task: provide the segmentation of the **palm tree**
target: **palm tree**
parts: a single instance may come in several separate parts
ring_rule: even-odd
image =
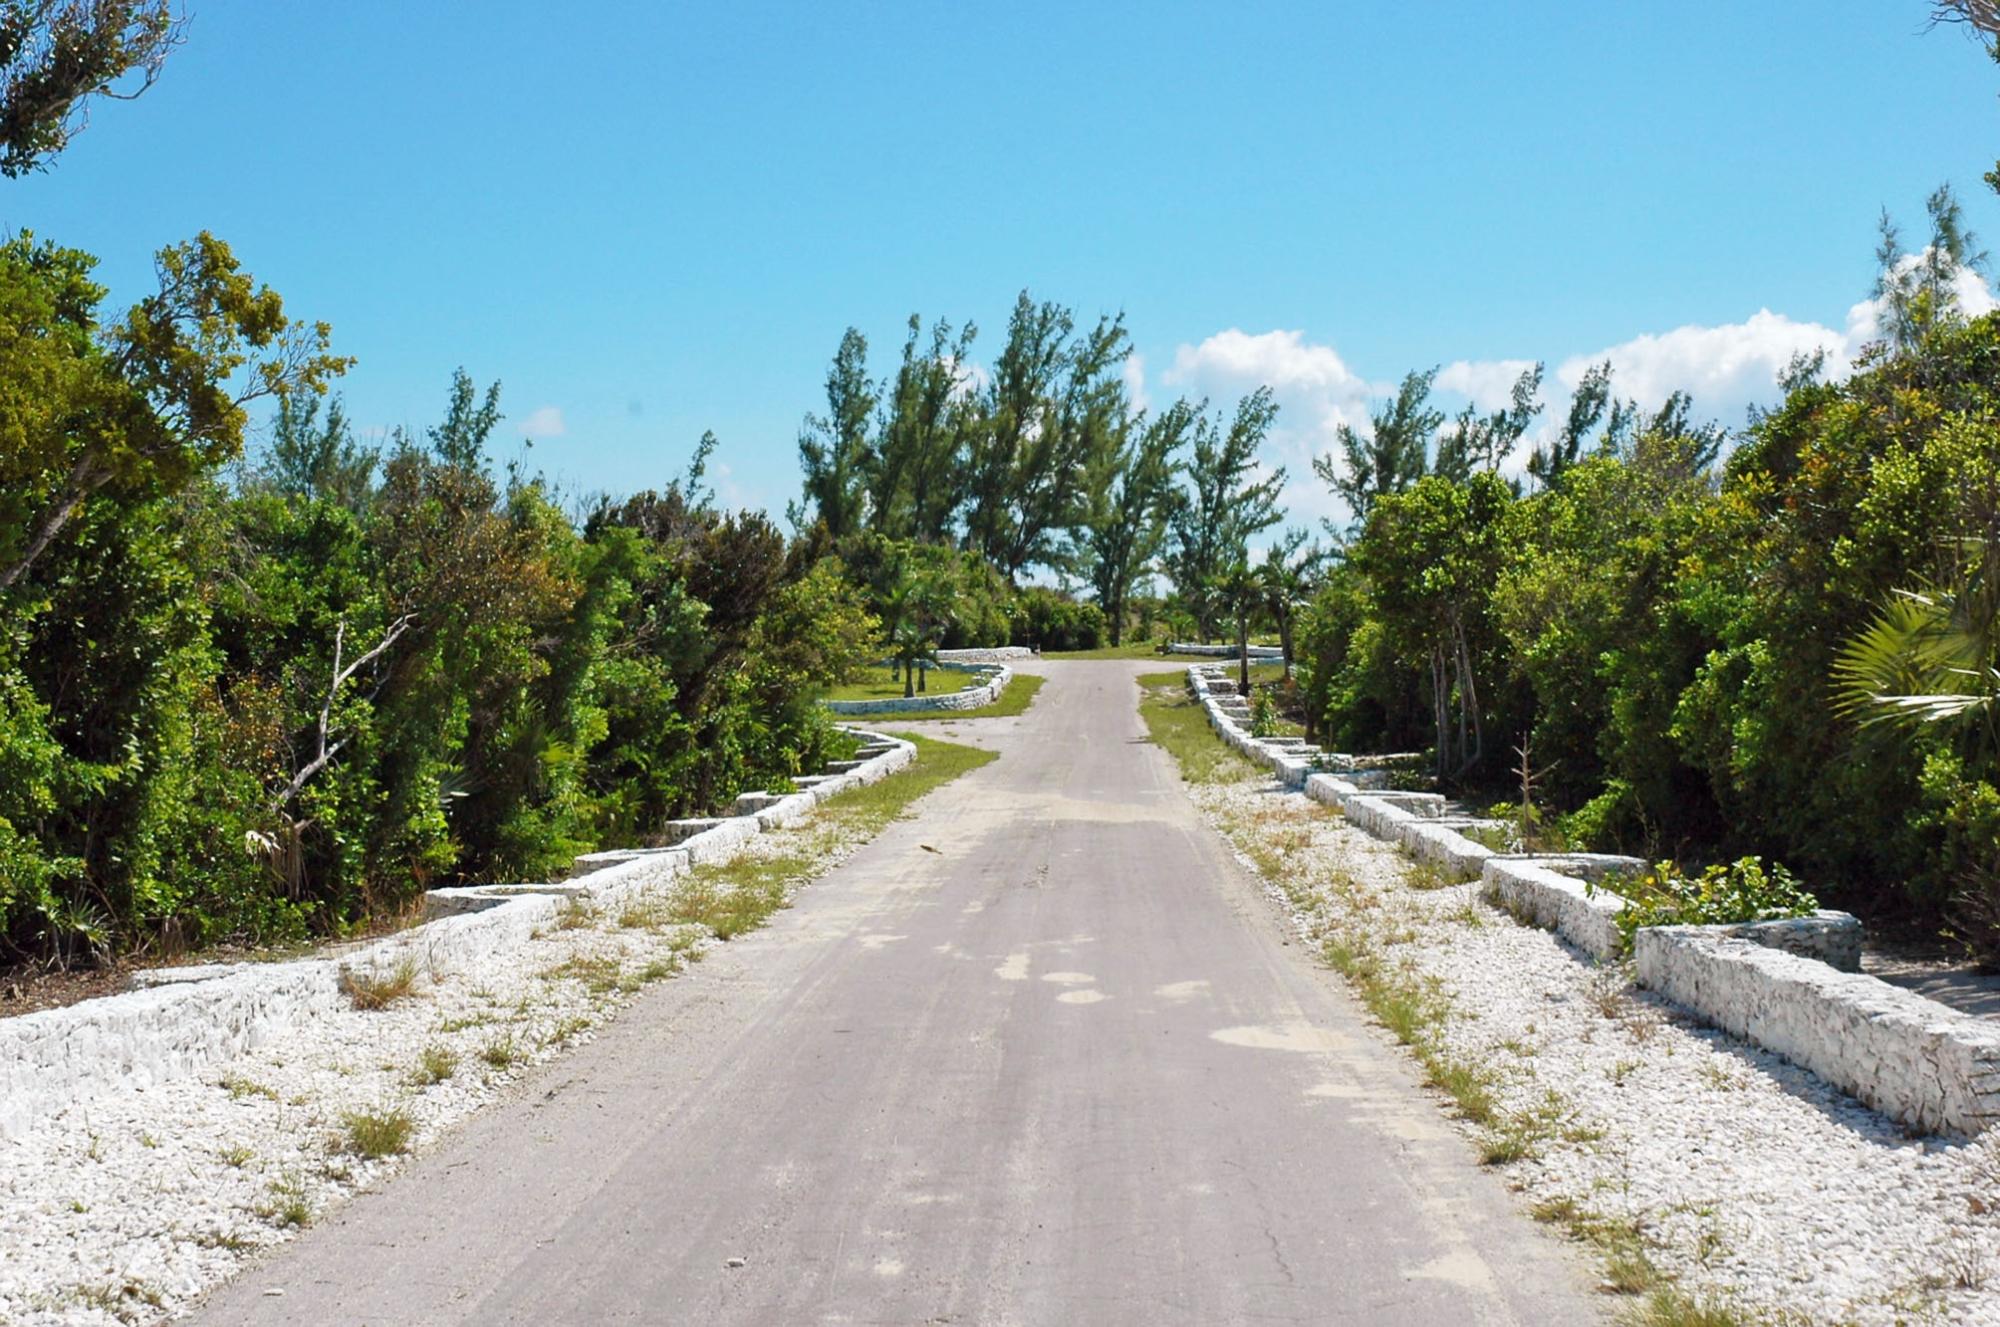
[[[1293,630],[1298,608],[1312,596],[1316,570],[1326,555],[1317,544],[1306,547],[1307,531],[1288,529],[1282,539],[1267,549],[1265,559],[1257,568],[1263,604],[1272,617],[1279,633],[1285,677],[1291,678],[1293,665]]]
[[[935,579],[900,562],[895,569],[895,579],[881,601],[880,614],[886,644],[890,647],[894,664],[901,672],[907,698],[926,688],[928,666],[934,662],[933,653],[943,625],[942,596]]]
[[[1910,734],[1935,725],[1970,729],[1988,752],[2000,750],[2000,591],[2000,549],[1986,539],[1964,539],[1959,546],[1976,558],[1956,587],[1898,590],[1891,595],[1872,624],[1852,638],[1835,661],[1834,678],[1838,708],[1867,727],[1882,725]]]
[[[1240,694],[1246,698],[1250,695],[1248,640],[1250,620],[1262,598],[1262,583],[1245,559],[1241,556],[1217,579],[1216,588],[1221,602],[1227,606],[1236,622],[1240,669]]]

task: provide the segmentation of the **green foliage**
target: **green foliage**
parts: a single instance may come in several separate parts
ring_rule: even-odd
[[[1228,611],[1219,587],[1232,569],[1247,560],[1249,538],[1283,519],[1276,501],[1287,477],[1282,469],[1263,474],[1256,456],[1276,418],[1277,408],[1268,390],[1261,389],[1242,401],[1227,428],[1204,414],[1197,419],[1186,471],[1187,485],[1174,496],[1169,516],[1169,538],[1162,564],[1192,618],[1200,641],[1212,640]]]
[[[1876,347],[1844,383],[1826,383],[1810,360],[1786,372],[1783,402],[1755,418],[1724,466],[1714,463],[1720,439],[1679,396],[1650,414],[1615,396],[1608,373],[1589,374],[1538,467],[1542,488],[1522,498],[1491,474],[1431,475],[1375,500],[1369,520],[1328,573],[1297,626],[1301,694],[1315,738],[1338,749],[1368,752],[1430,746],[1443,774],[1497,792],[1504,776],[1491,734],[1529,734],[1545,827],[1594,850],[1760,852],[1783,859],[1853,907],[1912,908],[1973,938],[1996,867],[1988,802],[2000,797],[2000,742],[1993,735],[1999,579],[1986,566],[2000,523],[2000,319],[1931,318],[1912,345]]]
[[[1628,901],[1615,919],[1627,952],[1637,929],[1650,926],[1731,924],[1812,916],[1821,905],[1783,866],[1752,856],[1708,867],[1695,877],[1685,876],[1673,862],[1662,862],[1640,877],[1609,877],[1601,884],[1587,887],[1592,894],[1600,888]]]
[[[1266,738],[1276,735],[1279,727],[1276,706],[1269,686],[1255,689],[1251,704],[1251,735],[1258,738]]]
[[[402,909],[434,883],[547,877],[599,843],[643,843],[665,819],[723,808],[743,789],[780,784],[846,748],[816,699],[870,653],[877,631],[863,591],[812,546],[789,546],[761,515],[716,512],[698,483],[711,438],[681,481],[595,510],[579,527],[538,479],[490,474],[484,451],[500,419],[499,392],[458,373],[437,426],[395,436],[385,457],[357,444],[337,403],[321,414],[316,391],[347,363],[326,353],[327,329],[295,322],[206,235],[161,255],[161,291],[106,328],[88,256],[22,238],[0,248],[0,885],[0,953],[78,963],[136,949],[335,934]],[[279,405],[267,451],[226,484],[254,400],[271,394]],[[996,604],[979,629],[1004,639],[1006,615]]]
[[[1030,587],[1017,597],[1013,605],[1013,625],[1009,644],[1031,646],[1042,650],[1073,651],[1097,649],[1108,636],[1105,612],[1095,604],[1078,602],[1043,587]]]
[[[176,20],[170,0],[95,0],[91,3],[17,3],[0,6],[0,174],[14,179],[46,165],[86,123],[88,99],[111,93],[112,87],[125,83],[115,95],[128,100],[153,85],[170,51],[180,42],[185,19]],[[137,74],[139,87],[129,87],[129,76]]]
[[[1403,491],[1427,473],[1427,447],[1446,416],[1428,403],[1438,369],[1407,374],[1394,397],[1371,417],[1371,428],[1365,438],[1349,425],[1340,423],[1335,437],[1341,453],[1338,465],[1331,457],[1316,458],[1315,471],[1348,506],[1357,528],[1365,525],[1378,500]]]

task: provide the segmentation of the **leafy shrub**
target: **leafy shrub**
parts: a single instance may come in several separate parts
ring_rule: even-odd
[[[1664,861],[1640,877],[1607,877],[1601,888],[1628,900],[1616,919],[1624,947],[1629,952],[1636,929],[1653,926],[1733,924],[1809,916],[1818,911],[1819,903],[1783,866],[1773,862],[1767,869],[1762,858],[1747,856],[1727,865],[1712,865],[1693,877],[1684,875],[1674,863]],[[1590,886],[1587,891],[1594,894],[1599,886]]]
[[[1097,605],[1077,602],[1042,587],[1031,587],[1020,594],[1013,605],[1010,643],[1051,651],[1085,650],[1098,648],[1104,641],[1107,629],[1104,613]]]
[[[1254,691],[1251,707],[1250,733],[1255,738],[1266,738],[1275,735],[1278,730],[1278,720],[1275,702],[1268,688],[1259,688]]]

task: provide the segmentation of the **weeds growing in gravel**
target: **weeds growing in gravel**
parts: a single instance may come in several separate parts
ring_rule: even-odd
[[[615,989],[619,982],[622,965],[618,957],[606,955],[575,955],[561,963],[546,969],[541,975],[544,980],[574,980],[580,982],[591,995],[602,995]]]
[[[270,1182],[267,1191],[267,1199],[254,1209],[257,1215],[284,1227],[303,1227],[309,1224],[313,1216],[304,1179],[295,1173],[289,1172]]]
[[[411,1071],[410,1080],[416,1086],[429,1086],[449,1080],[456,1071],[458,1064],[458,1055],[446,1046],[434,1044],[428,1046],[421,1052],[417,1066]]]
[[[345,1134],[343,1142],[345,1150],[364,1159],[378,1159],[406,1152],[415,1124],[406,1111],[398,1110],[352,1113],[345,1116],[343,1122]]]
[[[492,1068],[503,1069],[511,1067],[522,1059],[522,1053],[513,1035],[510,1031],[494,1038],[481,1047],[478,1053],[480,1059]]]
[[[220,1085],[234,1098],[240,1099],[251,1096],[258,1096],[274,1101],[279,1100],[279,1094],[276,1090],[239,1075],[229,1075],[220,1080]]]
[[[598,908],[587,899],[573,896],[565,900],[556,917],[555,926],[559,931],[585,928],[594,925],[599,917]]]
[[[415,992],[419,975],[419,965],[414,957],[404,957],[387,972],[371,972],[343,969],[340,975],[341,987],[357,1010],[370,1011],[381,1010]]]
[[[1755,1320],[1736,1308],[1711,1299],[1698,1297],[1668,1286],[1654,1290],[1632,1319],[1636,1327],[1750,1327]]]

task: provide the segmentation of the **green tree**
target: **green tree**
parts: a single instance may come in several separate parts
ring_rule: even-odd
[[[1481,417],[1470,402],[1456,418],[1450,432],[1440,435],[1432,472],[1461,483],[1479,469],[1499,470],[1543,408],[1538,398],[1543,375],[1543,365],[1538,363],[1522,373],[1512,386],[1508,405]]]
[[[1544,489],[1559,485],[1565,472],[1584,457],[1593,432],[1603,425],[1598,448],[1611,449],[1630,434],[1636,407],[1617,398],[1612,391],[1612,366],[1608,360],[1587,368],[1574,389],[1563,425],[1548,445],[1535,448],[1527,462],[1527,473]]]
[[[1235,628],[1239,667],[1239,694],[1248,699],[1250,695],[1248,640],[1252,620],[1263,600],[1263,583],[1248,561],[1240,558],[1224,569],[1214,583],[1214,598],[1229,615]]]
[[[793,510],[794,525],[815,517],[838,540],[861,529],[867,517],[868,473],[871,444],[868,429],[879,398],[877,389],[867,376],[867,342],[859,331],[850,327],[844,334],[826,380],[827,416],[807,416],[797,443],[804,477],[805,508]]]
[[[1960,571],[1949,587],[1900,588],[1886,601],[1872,623],[1848,640],[1833,669],[1842,710],[1865,724],[1882,723],[1914,733],[1930,726],[1963,728],[1976,734],[1985,753],[2000,753],[2000,641],[2000,547],[1983,535],[1961,539]]]
[[[372,490],[374,473],[380,459],[376,451],[357,442],[339,398],[332,399],[322,417],[319,397],[309,395],[302,400],[288,394],[280,398],[260,476],[278,492],[287,496],[325,498],[356,511],[365,505]]]
[[[1350,557],[1369,579],[1377,612],[1398,645],[1398,656],[1427,673],[1439,780],[1453,783],[1472,775],[1484,758],[1490,692],[1496,669],[1487,595],[1507,558],[1511,488],[1498,476],[1487,471],[1461,485],[1433,475],[1420,480],[1403,493],[1389,495],[1378,501]]]
[[[1898,229],[1885,208],[1879,219],[1878,272],[1873,292],[1881,308],[1885,338],[1894,352],[1916,352],[1935,328],[1963,320],[1956,288],[1960,271],[1983,268],[1985,257],[1974,234],[1965,227],[1962,207],[1947,182],[1934,191],[1925,202],[1930,231],[1927,244],[1917,253],[1905,252]]]
[[[1111,645],[1120,645],[1128,598],[1134,583],[1150,567],[1164,544],[1180,451],[1186,446],[1198,415],[1195,409],[1183,401],[1175,403],[1155,419],[1138,418],[1132,423],[1113,460],[1114,479],[1100,486],[1103,493],[1086,531],[1082,558],[1099,605],[1105,613]]]
[[[1164,568],[1193,616],[1202,641],[1212,639],[1224,610],[1216,588],[1235,564],[1246,559],[1249,538],[1283,519],[1277,501],[1287,476],[1282,468],[1261,475],[1257,455],[1278,413],[1268,388],[1261,388],[1242,400],[1226,430],[1204,412],[1197,412],[1186,473],[1187,485],[1176,492],[1168,518],[1169,536]]]
[[[159,289],[106,329],[95,320],[104,292],[87,278],[95,260],[80,252],[35,242],[26,233],[0,247],[0,512],[0,592],[16,584],[94,494],[113,491],[132,497],[171,493],[204,471],[240,453],[249,405],[262,397],[318,393],[352,361],[326,353],[330,331],[325,323],[301,323],[286,316],[279,296],[244,273],[226,245],[207,233],[157,255]]]
[[[184,22],[173,17],[171,0],[8,0],[0,6],[0,174],[14,179],[46,165],[87,122],[89,101],[95,97],[131,100],[153,86],[170,51],[182,41]],[[119,84],[134,75],[138,84]]]
[[[899,369],[888,391],[886,406],[867,464],[870,527],[893,537],[941,543],[952,538],[956,515],[963,499],[961,488],[969,439],[977,407],[965,387],[963,374],[977,329],[968,322],[954,338],[950,324],[940,320],[933,325],[928,350],[919,353],[920,319],[912,315]]]
[[[982,417],[972,431],[967,470],[966,546],[980,553],[1011,581],[1030,565],[1069,569],[1068,552],[1099,501],[1091,485],[1107,476],[1106,456],[1117,446],[1130,408],[1119,372],[1130,350],[1122,316],[1101,318],[1091,330],[1078,335],[1071,310],[1052,303],[1037,303],[1023,290],[1010,317],[1007,338],[982,401]]]
[[[1355,530],[1364,525],[1375,503],[1384,496],[1402,491],[1426,472],[1431,442],[1446,416],[1428,403],[1437,368],[1429,371],[1407,373],[1393,399],[1371,414],[1371,431],[1365,439],[1344,421],[1335,429],[1339,455],[1316,457],[1314,471],[1349,506]]]
[[[1298,612],[1313,596],[1315,574],[1327,555],[1316,545],[1307,545],[1308,533],[1302,529],[1288,529],[1281,538],[1266,549],[1264,559],[1256,566],[1264,606],[1279,634],[1286,678],[1292,677],[1294,655],[1294,629]]]

